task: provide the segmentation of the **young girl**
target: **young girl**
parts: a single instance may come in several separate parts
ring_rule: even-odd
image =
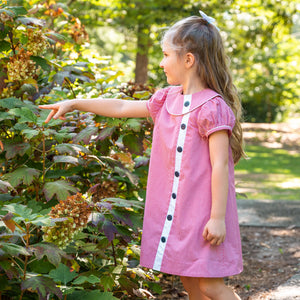
[[[40,108],[51,110],[46,121],[59,118],[64,119],[66,113],[76,109],[111,117],[152,117],[154,124],[153,141],[148,180],[141,251],[141,265],[156,270],[170,274],[179,275],[189,295],[189,300],[214,299],[226,300],[240,299],[232,290],[225,285],[222,278],[240,273],[242,269],[242,256],[234,184],[234,165],[243,155],[240,119],[241,109],[239,100],[229,71],[221,37],[217,29],[206,15],[202,13],[202,17],[193,16],[179,21],[165,33],[162,43],[164,57],[160,64],[164,71],[170,86],[156,92],[149,101],[132,101],[113,99],[66,100],[52,105],[44,105]]]

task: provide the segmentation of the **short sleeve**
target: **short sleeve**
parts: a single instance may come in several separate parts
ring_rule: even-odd
[[[200,135],[204,137],[208,137],[213,133],[220,130],[228,130],[228,135],[230,136],[233,128],[235,124],[235,117],[233,112],[229,106],[225,102],[221,97],[216,97],[204,103],[198,114],[197,119],[198,127]]]
[[[154,122],[157,114],[159,112],[163,105],[166,99],[170,87],[162,89],[161,89],[154,93],[147,103],[147,108]]]

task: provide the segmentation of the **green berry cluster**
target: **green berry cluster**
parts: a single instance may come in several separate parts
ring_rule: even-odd
[[[15,92],[14,88],[11,86],[9,86],[4,88],[2,89],[4,90],[0,91],[0,99],[8,98],[14,96],[14,92]]]
[[[10,61],[7,64],[7,72],[8,80],[11,81],[23,81],[27,79],[32,78],[35,76],[36,72],[37,71],[35,62],[30,59],[31,53],[22,49],[21,49],[18,54],[15,55],[9,58]]]
[[[43,31],[38,30],[28,29],[27,33],[28,35],[28,40],[26,44],[27,51],[28,51],[34,55],[39,55],[47,48],[48,44],[45,37],[42,32]]]
[[[44,235],[44,241],[53,243],[54,244],[61,248],[65,248],[68,244],[72,242],[74,235],[82,230],[86,225],[88,221],[89,216],[91,212],[89,205],[80,193],[75,194],[77,195],[69,196],[66,201],[61,201],[54,207],[52,209],[49,214],[51,218],[56,219],[64,219],[61,221],[55,222],[55,226],[47,227],[43,227]]]

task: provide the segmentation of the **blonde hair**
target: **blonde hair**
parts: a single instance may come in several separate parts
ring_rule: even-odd
[[[198,67],[197,71],[200,78],[209,88],[220,94],[231,109],[236,117],[236,121],[230,139],[230,144],[232,151],[234,163],[238,162],[240,158],[246,156],[243,149],[243,137],[241,125],[242,109],[237,90],[234,85],[229,67],[229,59],[225,53],[222,39],[218,30],[215,26],[209,23],[204,18],[193,16],[184,19],[174,24],[164,35],[162,42],[167,42],[170,47],[180,55],[191,52],[194,56]]]

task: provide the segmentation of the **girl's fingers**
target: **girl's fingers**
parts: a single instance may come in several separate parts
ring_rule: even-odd
[[[205,227],[202,235],[205,240],[207,240],[208,232],[208,231],[207,227]]]
[[[53,109],[48,115],[45,121],[45,123],[48,123],[53,117],[56,113],[55,109],[54,111]]]
[[[38,107],[41,109],[53,109],[57,107],[55,106],[50,104],[48,105],[39,105]]]

